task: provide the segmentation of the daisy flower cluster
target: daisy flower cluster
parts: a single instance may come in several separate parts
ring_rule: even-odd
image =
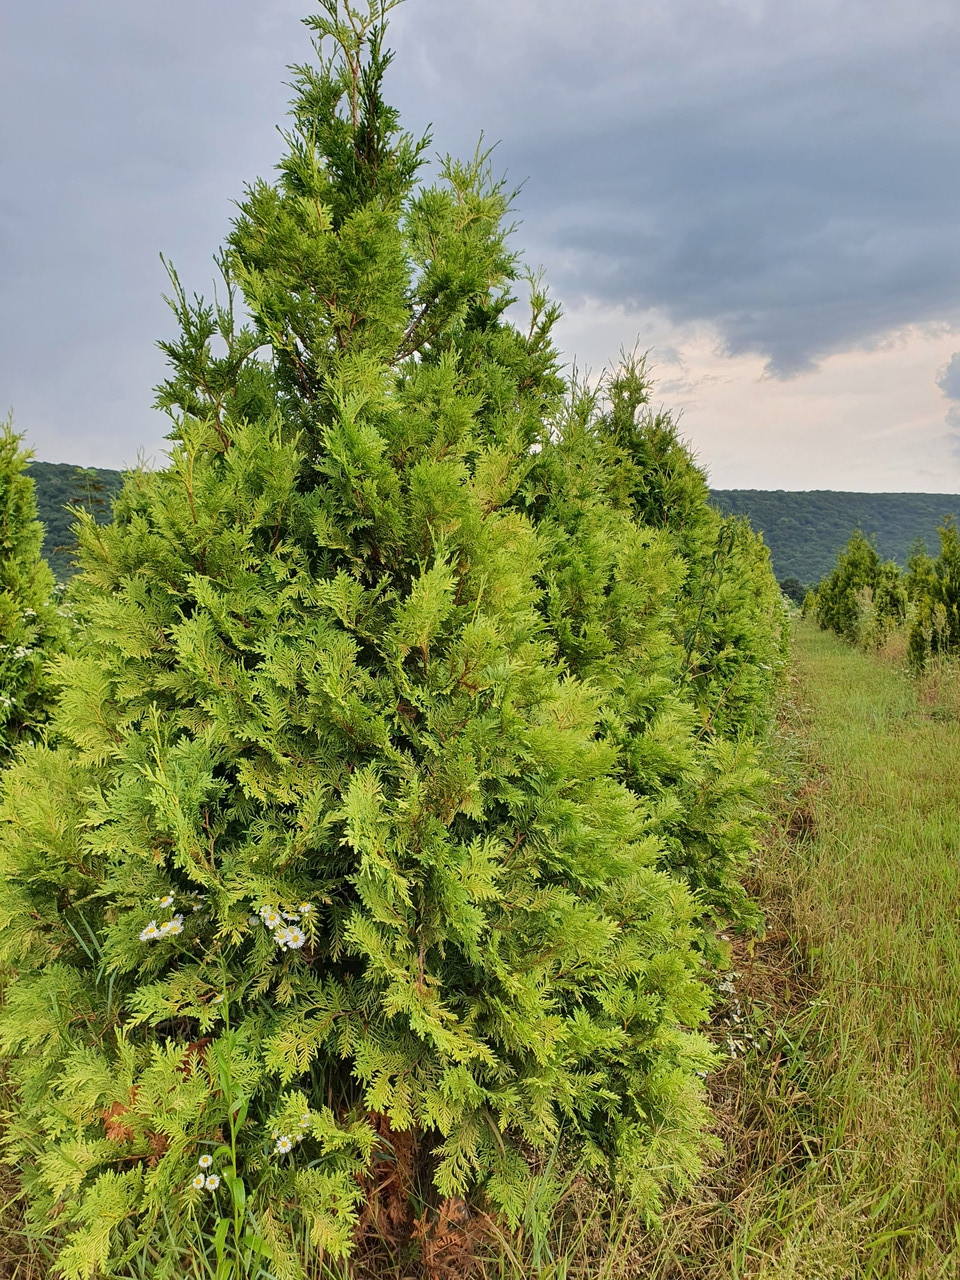
[[[204,1154],[199,1157],[198,1164],[200,1172],[193,1179],[191,1185],[194,1190],[206,1190],[213,1191],[217,1189],[220,1183],[220,1177],[215,1173],[209,1172],[213,1163],[213,1158],[208,1154]]]
[[[255,914],[250,916],[249,921],[251,925],[261,924],[273,933],[274,940],[281,949],[295,950],[303,947],[308,938],[301,925],[301,921],[314,910],[310,902],[302,902],[292,911],[281,911],[268,904],[261,905]]]
[[[297,1130],[290,1134],[281,1134],[275,1131],[273,1135],[275,1152],[280,1155],[285,1155],[290,1153],[296,1145],[306,1137],[310,1127],[310,1115],[306,1113],[300,1117]]]
[[[731,1058],[744,1057],[748,1052],[762,1048],[759,1037],[764,1037],[769,1041],[772,1037],[770,1029],[757,1022],[757,1010],[748,1011],[743,1009],[736,993],[736,982],[742,976],[738,973],[730,973],[717,984],[717,991],[725,996],[726,1006],[714,1020],[716,1028],[725,1033],[723,1042]]]
[[[151,942],[183,933],[183,915],[178,913],[159,925],[156,919],[152,919],[140,933],[138,938],[143,942]],[[155,900],[157,907],[161,910],[172,910],[175,905],[175,894],[167,892]]]

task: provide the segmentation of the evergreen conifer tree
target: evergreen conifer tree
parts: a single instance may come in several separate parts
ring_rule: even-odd
[[[922,543],[913,549],[902,586],[912,606],[908,656],[911,667],[918,671],[922,669],[931,655],[948,653],[960,647],[960,533],[952,520],[947,520],[939,530],[941,547],[937,558],[930,557]]]
[[[878,645],[890,631],[901,626],[905,622],[910,591],[916,589],[922,567],[921,561],[912,558],[914,567],[906,578],[894,561],[882,562],[874,546],[860,530],[856,530],[838,558],[837,565],[816,592],[816,614],[820,627],[834,631],[843,638],[868,648]],[[911,648],[911,662],[915,661],[915,640]]]
[[[45,663],[60,648],[65,628],[53,598],[54,577],[40,553],[44,529],[38,520],[34,483],[25,470],[32,454],[21,447],[21,439],[8,420],[0,431],[0,764],[5,765],[20,744],[34,741],[47,717],[52,694],[45,671]]]
[[[31,749],[6,777],[0,861],[0,956],[15,971],[0,1029],[21,1093],[8,1147],[22,1166],[36,1222],[56,1222],[63,1274],[84,1278],[149,1255],[156,1276],[179,1274],[204,1240],[240,1275],[267,1257],[276,1276],[303,1275],[302,1240],[334,1257],[350,1250],[360,1202],[394,1194],[420,1169],[426,1198],[477,1197],[516,1222],[529,1186],[528,1154],[558,1142],[622,1184],[644,1209],[697,1170],[708,1045],[693,1031],[706,1010],[695,896],[669,872],[649,808],[624,780],[624,735],[609,732],[621,679],[582,678],[544,615],[546,584],[557,574],[556,545],[529,510],[564,396],[548,332],[557,314],[535,286],[531,327],[521,332],[504,319],[519,268],[506,243],[507,192],[483,158],[445,164],[435,186],[415,185],[425,143],[406,136],[382,98],[384,5],[361,12],[331,0],[310,23],[321,47],[320,66],[297,68],[293,128],[277,182],[249,189],[222,261],[226,291],[214,306],[172,289],[181,336],[165,345],[173,370],[159,397],[175,418],[169,468],[131,477],[106,528],[82,518],[79,651],[59,659],[58,747]],[[652,648],[638,681],[671,681],[658,628],[686,574],[673,545],[612,504],[590,517],[598,544],[617,526],[616,566],[625,586],[610,628],[633,628],[631,651]],[[648,615],[629,622],[640,588],[649,595]],[[385,1158],[396,1172],[392,1194],[377,1179]],[[696,727],[682,697],[676,711],[685,733]]]
[[[528,488],[546,549],[545,611],[568,669],[606,692],[604,729],[617,746],[621,777],[636,795],[661,846],[661,864],[694,888],[704,922],[758,919],[740,880],[745,860],[756,843],[767,778],[758,758],[786,654],[786,615],[765,546],[743,521],[725,519],[709,505],[706,479],[680,441],[669,414],[649,408],[651,382],[643,360],[629,355],[599,389],[579,386],[553,428],[553,447],[545,449]]]
[[[857,595],[865,588],[872,590],[881,566],[880,558],[875,548],[859,528],[852,535],[847,545],[840,554],[835,568],[819,587],[817,593],[817,619],[821,628],[834,630],[838,635],[855,643],[859,639],[861,602]]]

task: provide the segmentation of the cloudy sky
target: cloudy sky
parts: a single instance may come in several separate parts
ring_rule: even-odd
[[[412,130],[433,126],[434,151],[472,152],[480,132],[499,143],[496,163],[520,184],[518,244],[545,272],[566,311],[560,336],[566,358],[598,371],[624,346],[650,348],[661,400],[682,413],[682,426],[717,487],[959,491],[960,475],[960,13],[955,0],[409,0],[394,14],[392,93]],[[111,466],[162,456],[165,421],[149,407],[163,364],[154,340],[171,333],[160,252],[173,260],[189,288],[207,290],[214,254],[245,182],[269,171],[279,154],[287,65],[309,56],[303,0],[20,0],[0,16],[0,400],[41,459]]]

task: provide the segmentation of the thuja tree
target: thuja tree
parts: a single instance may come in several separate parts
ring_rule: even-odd
[[[855,642],[859,633],[860,602],[857,595],[865,588],[872,588],[881,562],[874,546],[859,529],[852,534],[847,545],[839,554],[836,566],[817,589],[817,620],[821,628],[832,630],[842,637]]]
[[[46,719],[53,694],[45,673],[45,662],[61,647],[64,625],[53,598],[54,578],[40,553],[44,529],[38,520],[34,483],[25,470],[31,456],[8,420],[0,429],[0,764],[6,764],[19,744],[36,740]]]
[[[922,669],[931,655],[944,654],[960,649],[960,533],[953,521],[947,521],[939,530],[941,547],[937,558],[930,557],[923,545],[913,548],[903,586],[911,606],[911,624],[909,634],[909,661],[916,670]]]
[[[227,1271],[299,1276],[311,1251],[348,1252],[362,1202],[389,1195],[476,1199],[515,1222],[527,1198],[530,1155],[559,1142],[652,1210],[664,1185],[696,1172],[703,1111],[699,1078],[711,1056],[694,1029],[705,1012],[696,896],[668,870],[650,808],[625,778],[628,719],[613,733],[619,687],[580,673],[544,595],[559,572],[553,539],[536,523],[532,469],[547,465],[563,394],[548,333],[556,314],[535,288],[532,325],[521,332],[504,319],[518,267],[505,242],[506,192],[482,162],[446,163],[435,186],[416,185],[424,143],[406,136],[383,99],[382,5],[362,14],[331,1],[311,23],[320,47],[320,66],[297,68],[292,132],[277,182],[250,188],[223,257],[226,290],[215,307],[172,291],[182,332],[165,346],[173,369],[159,396],[174,418],[170,467],[130,478],[109,527],[81,524],[80,648],[59,662],[58,746],[29,748],[6,776],[0,856],[0,948],[14,970],[0,1029],[20,1094],[8,1148],[21,1166],[36,1223],[55,1223],[67,1277],[149,1263],[156,1275],[178,1273],[206,1247]],[[666,705],[674,669],[657,632],[687,572],[670,540],[611,506],[587,532],[600,541],[617,526],[622,625],[641,585],[650,601],[630,644],[653,647],[643,675]],[[680,735],[693,729],[686,693],[675,703]]]
[[[554,425],[551,444],[525,486],[546,550],[545,611],[568,669],[605,692],[604,731],[616,745],[621,777],[633,791],[661,848],[659,864],[679,875],[695,890],[708,943],[710,922],[757,919],[741,883],[744,861],[757,842],[767,777],[760,765],[761,750],[786,649],[786,615],[764,545],[743,522],[725,520],[709,506],[706,479],[680,441],[670,415],[650,408],[651,383],[643,360],[630,356],[600,387],[577,386]]]
[[[894,562],[882,562],[874,546],[860,530],[856,530],[839,556],[835,568],[817,589],[816,617],[821,628],[831,630],[851,642],[870,646],[880,641],[889,629],[901,625],[906,618],[907,593],[900,570]]]
[[[684,653],[681,681],[695,702],[705,735],[715,729],[732,737],[761,735],[771,713],[774,689],[786,654],[786,616],[765,545],[744,520],[723,517],[710,505],[707,478],[681,440],[672,415],[650,405],[651,383],[644,361],[631,356],[609,380],[609,407],[603,417],[607,464],[612,469],[609,489],[613,502],[630,510],[641,524],[667,531],[682,569],[682,589],[678,592],[672,630]]]

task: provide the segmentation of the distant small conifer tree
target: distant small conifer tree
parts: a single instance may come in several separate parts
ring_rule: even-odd
[[[864,648],[874,648],[892,631],[902,626],[906,620],[911,588],[915,591],[923,566],[916,560],[915,571],[905,578],[896,562],[881,560],[873,544],[860,530],[856,530],[838,557],[836,566],[816,591],[816,614],[819,625]],[[911,663],[915,655],[911,649]]]
[[[858,528],[838,557],[836,567],[820,585],[817,591],[817,619],[821,628],[832,630],[842,637],[854,643],[859,639],[861,606],[857,593],[866,588],[872,591],[882,562],[874,546]]]

